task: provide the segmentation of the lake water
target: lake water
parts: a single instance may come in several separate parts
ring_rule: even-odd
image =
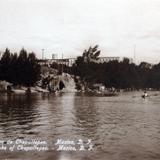
[[[73,93],[66,93],[59,95],[50,94],[14,95],[0,94],[0,140],[4,142],[4,146],[10,139],[15,143],[16,139],[26,140],[37,139],[42,141],[46,141],[49,147],[48,151],[21,151],[17,150],[13,151],[5,150],[0,150],[0,159],[10,160],[8,159],[21,160],[160,160],[160,92],[149,92],[151,96],[146,99],[142,99],[141,96],[142,92],[130,92],[128,93],[123,93],[116,97],[96,97]],[[76,143],[82,140],[86,150],[79,151],[79,145],[76,145],[76,151],[57,151],[55,144],[58,139],[67,140],[71,140]],[[89,150],[88,140],[91,140],[92,148]]]

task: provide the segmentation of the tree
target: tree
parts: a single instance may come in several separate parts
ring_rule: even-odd
[[[34,85],[37,80],[39,80],[40,76],[40,66],[37,61],[36,57],[34,53],[29,53],[29,55],[25,49],[23,49],[21,50],[18,57],[17,53],[12,54],[9,49],[6,49],[2,56],[1,60],[0,61],[0,78],[1,80],[5,80],[14,84],[17,84],[29,86]]]
[[[0,73],[0,79],[3,80],[9,80],[9,70],[11,58],[11,54],[9,49],[7,47],[6,49],[2,56],[0,63],[0,71],[1,75]]]
[[[98,49],[98,45],[95,45],[93,48],[91,47],[90,46],[88,50],[84,50],[82,58],[83,57],[84,58],[84,62],[88,62],[86,63],[93,62],[98,62],[96,61],[100,58],[97,56],[99,56],[101,51],[99,50]]]

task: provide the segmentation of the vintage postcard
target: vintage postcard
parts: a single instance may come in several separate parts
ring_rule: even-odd
[[[0,160],[160,160],[160,44],[160,0],[0,0]]]

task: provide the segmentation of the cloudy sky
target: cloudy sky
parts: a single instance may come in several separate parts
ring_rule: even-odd
[[[92,45],[98,44],[102,52],[101,56],[123,56],[134,57],[134,47],[136,44],[136,61],[138,62],[144,60],[153,63],[160,62],[160,0],[0,0],[0,50],[4,50],[4,48],[8,47],[13,51],[18,51],[23,47],[31,51],[35,51],[40,58],[41,54],[41,49],[44,48],[45,55],[48,59],[52,53],[58,54],[59,58],[63,52],[64,57],[75,57],[78,55],[82,54],[83,50]]]

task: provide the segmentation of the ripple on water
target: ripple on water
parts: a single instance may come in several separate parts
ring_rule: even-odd
[[[72,154],[66,153],[69,159],[82,160],[80,159],[115,160],[159,160],[160,156],[159,152],[160,148],[160,119],[159,115],[160,111],[160,95],[152,96],[146,100],[144,100],[140,97],[141,93],[139,92],[135,92],[133,93],[125,93],[117,97],[103,97],[81,96],[77,96],[73,94],[63,94],[62,96],[46,95],[36,94],[27,98],[25,95],[8,97],[5,95],[1,95],[0,100],[0,138],[19,138],[17,137],[25,138],[45,138],[49,141],[55,140],[58,138],[76,138],[74,139],[82,138],[86,140],[88,138],[92,139],[94,146],[94,152],[81,153],[77,152]],[[49,160],[53,158],[53,155],[59,159],[60,157],[64,159],[63,153],[55,153],[49,151],[40,155],[35,153],[33,155],[34,159],[45,159]],[[19,157],[27,158],[27,153]]]

